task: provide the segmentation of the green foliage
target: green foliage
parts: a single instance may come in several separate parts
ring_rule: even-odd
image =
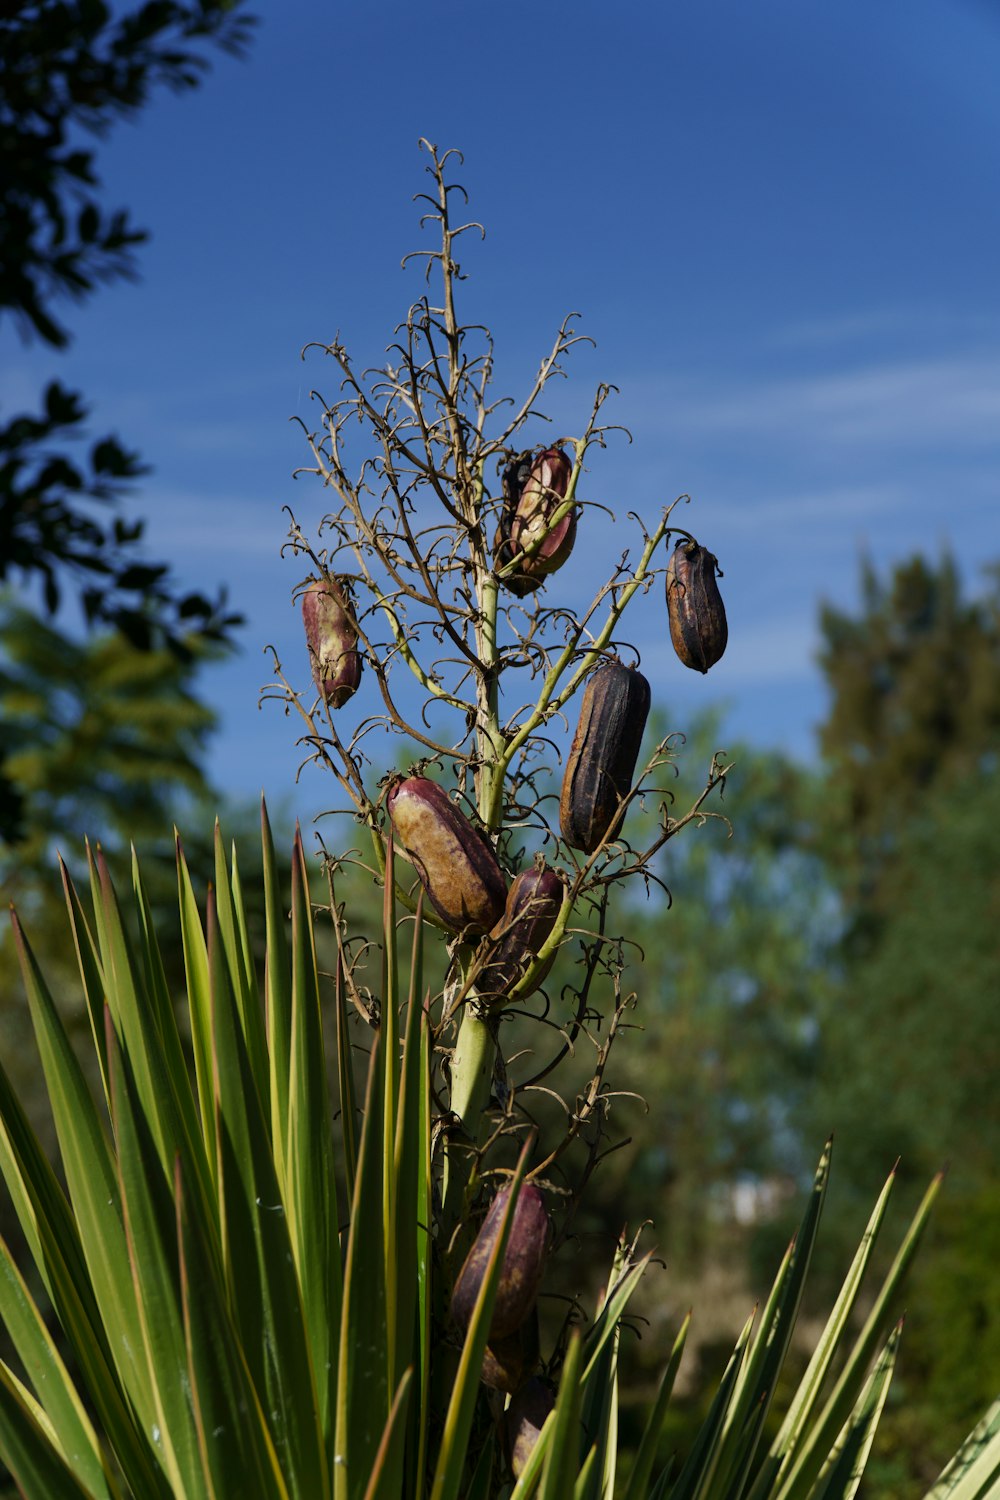
[[[1000,1021],[996,1004],[1000,967],[995,941],[1000,889],[994,830],[1000,811],[997,758],[1000,747],[1000,592],[995,571],[981,597],[966,598],[953,560],[946,556],[936,565],[915,557],[883,580],[866,567],[858,613],[825,610],[823,664],[834,695],[820,738],[829,763],[828,794],[823,803],[824,855],[830,879],[842,887],[844,936],[826,987],[817,990],[818,1064],[814,1088],[800,1116],[804,1136],[835,1121],[841,1174],[836,1201],[844,1210],[866,1192],[882,1161],[901,1153],[904,1191],[911,1198],[928,1172],[949,1161],[951,1178],[940,1231],[924,1255],[906,1343],[902,1400],[890,1403],[885,1423],[887,1458],[878,1478],[893,1495],[918,1496],[936,1457],[940,1461],[996,1390],[996,1358],[990,1359],[989,1321],[978,1321],[975,1309],[1000,1300],[997,1258],[982,1251],[997,1235],[988,1222],[1000,1137],[1000,1108],[992,1082],[1000,1065]]]
[[[1000,581],[995,573],[989,591],[979,599],[964,600],[955,560],[946,555],[936,568],[918,556],[897,567],[888,581],[881,580],[869,563],[863,567],[861,609],[854,617],[827,604],[819,620],[824,641],[820,662],[832,695],[829,713],[820,730],[820,745],[831,774],[830,825],[848,869],[864,882],[866,899],[874,895],[880,865],[894,853],[896,832],[932,787],[978,772],[997,748],[1000,737]]]
[[[943,1427],[968,1429],[981,1409],[983,1388],[1000,1368],[1000,1237],[1000,1190],[994,1180],[988,1181],[976,1191],[948,1194],[936,1219],[933,1252],[918,1264],[913,1285],[914,1325],[909,1357],[911,1372],[907,1388],[939,1413]]]
[[[876,1493],[890,1493],[901,1497],[922,1495],[948,1452],[970,1428],[997,1388],[1000,1350],[1000,1190],[988,1179],[982,1187],[963,1192],[950,1182],[934,1218],[933,1231],[913,1270],[905,1339],[905,1359],[901,1362],[898,1387],[886,1413],[870,1472]]]
[[[133,249],[147,237],[122,210],[104,211],[91,137],[103,135],[116,120],[134,116],[159,85],[181,90],[197,84],[207,64],[201,50],[207,42],[238,53],[248,41],[250,22],[240,11],[241,0],[204,0],[191,4],[152,0],[117,13],[102,0],[19,0],[0,14],[0,149],[5,167],[0,182],[0,316],[12,315],[24,338],[62,349],[70,338],[54,307],[60,300],[85,298],[103,282],[134,274]],[[148,470],[112,433],[95,441],[83,459],[73,452],[84,431],[86,408],[83,398],[54,380],[47,385],[38,411],[17,413],[0,425],[0,580],[39,584],[48,615],[56,613],[67,580],[77,589],[86,623],[111,625],[139,650],[167,647],[183,657],[194,631],[205,640],[226,641],[239,618],[197,592],[180,593],[164,565],[150,562],[141,552],[143,522],[124,519],[119,508],[134,482]],[[0,836],[11,838],[23,831],[23,801],[16,777],[0,763]]]
[[[8,599],[0,599],[0,745],[22,794],[25,825],[16,845],[0,845],[0,887],[5,905],[14,902],[42,951],[50,954],[49,977],[62,999],[70,1032],[84,1024],[83,997],[73,956],[63,950],[64,911],[50,874],[58,851],[75,871],[85,839],[100,839],[103,854],[116,880],[129,881],[132,839],[143,846],[145,882],[171,993],[183,986],[183,954],[176,928],[176,864],[171,822],[192,822],[196,814],[211,830],[214,794],[205,776],[204,757],[216,716],[196,692],[204,649],[183,660],[167,650],[137,652],[117,633],[72,637]],[[10,930],[0,931],[0,1024],[5,1044],[5,1063],[34,1125],[45,1132],[48,1115],[18,993],[16,956]],[[189,838],[184,854],[200,891],[214,876],[214,856],[210,834]],[[223,813],[233,832],[253,832],[258,810],[227,803]],[[252,884],[247,913],[254,953],[263,955],[263,915]],[[4,1204],[0,1206],[0,1233],[12,1232]]]
[[[673,1476],[657,1452],[685,1336],[677,1339],[630,1473],[617,1483],[618,1327],[647,1262],[622,1242],[596,1319],[564,1344],[555,1410],[512,1489],[503,1471],[500,1406],[490,1438],[478,1376],[518,1186],[528,1165],[529,1140],[509,1176],[513,1191],[464,1340],[446,1322],[447,1260],[439,1234],[438,1157],[431,1136],[431,1014],[419,998],[426,984],[422,914],[415,920],[408,995],[400,990],[390,844],[383,938],[382,1027],[369,1033],[365,1105],[355,1115],[354,1065],[343,986],[335,986],[337,1070],[353,1128],[333,1130],[324,1055],[321,989],[301,841],[293,856],[290,934],[266,819],[263,846],[268,945],[262,984],[252,963],[240,878],[217,836],[215,893],[201,916],[182,856],[178,868],[194,1070],[189,1071],[138,869],[123,907],[100,855],[91,864],[91,913],[67,882],[67,906],[87,1002],[102,1099],[95,1103],[25,933],[15,924],[24,980],[59,1143],[65,1193],[0,1070],[0,1163],[38,1277],[70,1351],[67,1363],[9,1250],[1,1248],[0,1309],[20,1364],[0,1363],[0,1454],[27,1500],[64,1496],[121,1497],[252,1495],[347,1500],[510,1494],[510,1499],[666,1495],[672,1500],[852,1500],[864,1467],[894,1362],[893,1304],[936,1192],[929,1191],[857,1333],[850,1332],[893,1183],[888,1182],[808,1367],[773,1439],[764,1425],[789,1347],[826,1195],[830,1152],[821,1161],[805,1216],[759,1317],[748,1320],[698,1438]],[[1000,1435],[976,1459],[989,1483],[1000,1476]]]
[[[894,857],[884,865],[880,880],[884,914],[875,940],[851,964],[844,984],[850,1003],[834,992],[834,1008],[824,1015],[824,1076],[817,1098],[821,1111],[837,1107],[843,1148],[851,1176],[861,1181],[893,1144],[919,1176],[947,1157],[960,1190],[989,1179],[1000,1154],[1000,1104],[988,1082],[1000,1064],[1000,1013],[994,1000],[1000,986],[1000,957],[994,940],[1000,907],[1000,868],[997,863],[995,830],[1000,813],[1000,784],[991,770],[926,795],[918,810],[897,827]]]
[[[720,1221],[731,1219],[734,1194],[800,1177],[803,1163],[798,1126],[801,1101],[810,1088],[816,1061],[815,1011],[821,988],[829,983],[829,934],[837,919],[837,903],[827,872],[807,841],[816,793],[813,779],[783,758],[736,744],[728,754],[734,765],[728,797],[740,810],[733,825],[714,814],[698,838],[669,845],[654,868],[670,895],[652,883],[646,901],[630,900],[614,914],[635,945],[625,977],[640,991],[641,1045],[622,1049],[617,1080],[649,1101],[649,1116],[629,1113],[629,1178],[658,1225],[665,1225],[667,1253],[688,1268],[701,1263],[717,1241]],[[695,776],[718,741],[718,725],[709,717],[695,722],[678,762],[677,803],[685,805]]]
[[[24,883],[51,865],[52,842],[60,839],[68,847],[97,830],[114,846],[133,838],[140,842],[159,837],[175,811],[179,791],[196,797],[209,791],[201,764],[216,715],[195,694],[196,659],[180,660],[167,650],[138,653],[117,634],[75,639],[9,600],[0,602],[0,713],[7,769],[24,792],[26,829],[15,856],[7,855],[3,869],[5,892],[20,899]]]

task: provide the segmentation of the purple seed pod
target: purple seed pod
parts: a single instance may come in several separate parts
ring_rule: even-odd
[[[561,447],[542,450],[532,461],[530,450],[518,455],[503,473],[504,503],[495,545],[495,566],[500,569],[542,537],[541,543],[532,555],[523,558],[516,571],[503,578],[504,585],[520,598],[537,589],[548,575],[562,566],[572,551],[576,535],[577,513],[574,507],[553,527],[552,518],[565,500],[572,472],[572,464]]]
[[[444,922],[455,931],[472,936],[486,932],[495,925],[503,911],[507,893],[505,879],[489,842],[465,817],[439,784],[425,777],[414,776],[397,781],[388,794],[387,805],[394,832],[412,862],[431,903]]]
[[[506,1338],[522,1325],[533,1311],[547,1260],[551,1228],[541,1191],[531,1183],[521,1186],[504,1255],[489,1332],[489,1342]],[[463,1332],[467,1329],[500,1228],[510,1189],[505,1187],[496,1196],[460,1271],[452,1296],[451,1313],[454,1321]]]
[[[547,1418],[555,1406],[555,1398],[550,1384],[537,1377],[532,1377],[513,1398],[504,1416],[504,1429],[510,1465],[516,1479],[523,1472]]]
[[[651,700],[650,685],[639,671],[616,661],[609,661],[595,670],[588,679],[583,695],[580,717],[566,765],[560,796],[560,827],[564,839],[572,847],[591,854],[608,834],[615,834],[620,820],[615,818],[619,803],[630,789]]]
[[[728,640],[728,627],[725,610],[716,579],[718,564],[716,557],[693,540],[678,542],[671,556],[666,573],[666,598],[671,639],[677,656],[684,665],[703,674],[723,656]]]
[[[313,678],[317,690],[331,709],[341,708],[357,690],[362,672],[362,657],[357,648],[358,633],[350,618],[348,601],[342,584],[334,580],[321,579],[310,583],[302,596],[302,613]]]
[[[539,1326],[537,1306],[521,1326],[505,1338],[493,1340],[485,1350],[480,1376],[482,1383],[492,1389],[511,1394],[519,1389],[537,1367],[539,1358]]]
[[[502,1002],[551,933],[562,902],[564,887],[559,875],[541,860],[531,869],[520,873],[511,886],[503,915],[491,934],[495,940],[495,946],[476,984],[477,993],[484,1003],[496,1005]],[[554,954],[537,976],[534,989],[542,984],[554,960]]]

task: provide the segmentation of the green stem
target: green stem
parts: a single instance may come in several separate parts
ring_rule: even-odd
[[[478,1013],[474,987],[464,1004],[451,1063],[450,1110],[455,1117],[454,1134],[445,1145],[443,1200],[445,1232],[448,1237],[463,1215],[465,1191],[473,1158],[469,1150],[483,1143],[488,1126],[487,1116],[496,1054],[495,1028]],[[498,649],[497,642],[498,584],[490,566],[481,531],[483,479],[481,464],[475,478],[475,507],[481,530],[473,543],[475,589],[479,611],[476,623],[476,643],[478,659],[476,732],[477,750],[477,807],[489,832],[498,833],[503,814],[504,742],[499,718]]]
[[[498,669],[499,655],[496,638],[496,625],[498,609],[498,584],[495,575],[487,572],[482,581],[482,617],[480,625],[480,658],[483,669],[477,728],[477,745],[479,764],[478,811],[486,827],[492,832],[498,832],[502,821],[504,768],[504,743],[499,720],[499,692]]]
[[[486,1112],[491,1094],[496,1048],[495,1030],[489,1021],[478,1015],[470,1003],[464,1009],[451,1064],[451,1112],[458,1117],[446,1142],[444,1167],[443,1212],[445,1243],[449,1240],[455,1227],[463,1219],[465,1191],[474,1161],[474,1148],[481,1144],[487,1128]]]

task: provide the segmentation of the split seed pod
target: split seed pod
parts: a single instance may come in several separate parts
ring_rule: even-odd
[[[666,598],[671,639],[677,656],[685,666],[705,674],[722,656],[728,642],[728,628],[725,610],[716,579],[718,565],[716,557],[694,541],[682,541],[674,548],[666,573]]]
[[[541,1191],[531,1183],[522,1185],[515,1208],[501,1269],[489,1332],[489,1342],[505,1339],[523,1324],[534,1309],[546,1263],[550,1238],[550,1224]],[[468,1328],[488,1263],[498,1237],[510,1190],[504,1187],[496,1196],[462,1267],[454,1288],[451,1304],[452,1318],[463,1332]]]
[[[515,1477],[519,1476],[525,1468],[547,1418],[555,1405],[554,1393],[548,1383],[533,1376],[513,1398],[504,1416],[504,1428],[510,1464]]]
[[[495,925],[503,910],[507,892],[504,877],[488,840],[469,822],[439,784],[427,778],[416,776],[397,781],[388,794],[387,805],[394,831],[413,864],[430,901],[443,921],[456,932],[480,935]]]
[[[500,1004],[551,933],[562,902],[563,885],[558,875],[541,860],[530,870],[521,872],[510,887],[503,915],[492,932],[496,945],[476,985],[478,995],[485,1003]],[[554,960],[554,954],[538,974],[534,988],[542,984]]]
[[[572,507],[555,526],[551,526],[552,518],[565,500],[572,472],[572,463],[560,447],[542,450],[532,461],[530,450],[521,453],[505,468],[502,479],[504,503],[495,544],[495,566],[500,569],[541,537],[541,543],[533,554],[522,559],[516,571],[506,576],[502,582],[519,598],[538,588],[547,576],[562,566],[573,549],[578,515]]]
[[[312,582],[302,595],[302,613],[313,678],[317,690],[331,709],[341,708],[357,690],[362,672],[362,657],[357,649],[358,633],[351,620],[343,586],[335,580],[320,579]]]
[[[609,832],[616,834],[621,820],[616,814],[620,800],[629,793],[651,700],[650,685],[640,672],[615,660],[598,667],[589,677],[583,695],[579,722],[573,739],[563,779],[560,801],[560,829],[567,844],[588,854],[593,852]]]

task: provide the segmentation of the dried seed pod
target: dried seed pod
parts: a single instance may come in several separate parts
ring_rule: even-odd
[[[550,1239],[550,1225],[541,1191],[531,1183],[522,1185],[514,1211],[514,1216],[505,1250],[489,1332],[490,1341],[504,1339],[523,1324],[534,1308],[545,1267]],[[468,1327],[490,1257],[498,1237],[510,1189],[505,1187],[496,1196],[460,1271],[452,1296],[451,1313],[456,1324],[464,1331]]]
[[[451,929],[473,936],[487,931],[499,920],[506,898],[506,882],[489,841],[468,821],[439,784],[427,778],[416,776],[397,781],[388,794],[387,805],[394,831],[413,864],[430,901],[441,918]]]
[[[725,610],[716,579],[718,564],[716,557],[693,540],[678,542],[671,556],[666,575],[666,598],[671,639],[677,656],[684,665],[703,674],[722,657],[728,641],[728,628]]]
[[[358,633],[351,620],[344,586],[336,580],[321,579],[311,582],[302,596],[302,613],[313,678],[317,690],[331,709],[339,709],[353,695],[359,685],[362,669],[362,657],[357,649]]]
[[[537,1306],[522,1325],[506,1338],[493,1340],[485,1350],[480,1378],[489,1388],[508,1393],[516,1392],[537,1367],[539,1356],[539,1323]]]
[[[532,1377],[512,1399],[504,1417],[504,1429],[510,1465],[515,1477],[520,1476],[526,1466],[546,1420],[555,1405],[554,1391],[547,1382],[537,1377]]]
[[[532,455],[530,450],[526,450],[515,457],[505,468],[502,475],[503,505],[499,524],[494,541],[494,565],[497,572],[513,560],[514,552],[510,538],[518,503],[531,471]],[[533,578],[521,571],[516,571],[503,578],[504,586],[518,597],[523,597],[541,586],[541,577]]]
[[[613,660],[597,668],[588,679],[583,695],[580,717],[566,765],[560,797],[560,826],[564,840],[571,846],[589,854],[594,851],[608,833],[616,834],[621,820],[615,818],[620,800],[630,789],[651,700],[650,687],[641,672]]]
[[[538,588],[546,576],[560,568],[570,555],[575,541],[577,516],[573,507],[552,527],[552,518],[566,499],[573,466],[562,448],[552,447],[541,452],[532,460],[530,450],[518,455],[503,473],[504,503],[495,545],[495,566],[500,569],[539,539],[543,539],[535,552],[522,559],[516,571],[504,577],[504,585],[520,598]]]
[[[501,1003],[551,933],[562,902],[563,884],[557,873],[540,860],[532,869],[520,873],[510,887],[504,913],[492,932],[496,944],[476,984],[480,1000],[494,1005]],[[554,954],[537,976],[534,988],[542,984],[554,960]]]

